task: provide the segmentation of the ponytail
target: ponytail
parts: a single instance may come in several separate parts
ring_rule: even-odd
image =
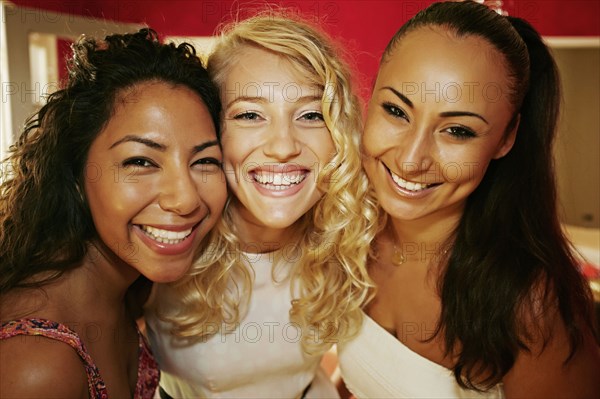
[[[453,374],[461,387],[479,391],[489,389],[500,382],[513,366],[520,351],[530,351],[529,344],[546,344],[551,334],[545,321],[549,310],[557,310],[569,336],[570,348],[569,360],[581,344],[584,328],[593,326],[591,293],[562,231],[558,217],[553,155],[553,147],[560,104],[560,84],[556,65],[549,50],[533,27],[523,19],[501,16],[484,5],[468,1],[435,3],[415,16],[396,33],[384,55],[384,60],[408,32],[422,26],[439,26],[455,33],[457,37],[476,36],[483,38],[503,56],[510,81],[508,97],[519,119],[519,124],[514,145],[507,155],[491,162],[480,184],[468,198],[464,213],[450,241],[453,248],[446,261],[439,280],[441,307],[440,319],[432,339],[442,334],[448,355],[457,356]]]

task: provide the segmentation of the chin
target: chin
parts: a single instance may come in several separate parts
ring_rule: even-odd
[[[294,223],[299,219],[295,219],[293,220],[288,218],[284,219],[276,218],[272,218],[267,220],[263,220],[263,224],[268,228],[277,229],[285,229],[290,227],[294,225]]]
[[[381,206],[386,213],[393,219],[397,220],[410,221],[420,219],[423,215],[422,210],[412,209],[408,209],[401,207],[395,206],[395,204],[383,204],[382,202]]]
[[[153,282],[158,283],[168,283],[176,281],[184,277],[191,267],[181,268],[175,267],[171,265],[170,266],[168,262],[164,262],[160,267],[160,269],[144,274],[144,276]]]
[[[169,283],[174,282],[182,278],[186,274],[184,271],[183,273],[154,276],[148,277],[150,280],[156,283]]]

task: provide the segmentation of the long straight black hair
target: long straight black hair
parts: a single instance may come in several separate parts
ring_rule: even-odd
[[[388,45],[382,59],[383,64],[407,33],[424,26],[437,26],[447,30],[459,37],[478,36],[492,44],[504,57],[510,83],[509,98],[515,109],[513,121],[520,115],[520,122],[512,150],[503,158],[492,161],[481,183],[468,199],[464,214],[452,238],[453,248],[440,278],[439,289],[442,305],[435,336],[443,333],[447,352],[458,355],[453,371],[457,381],[464,388],[485,390],[500,382],[513,365],[519,350],[530,350],[527,344],[541,335],[545,343],[549,336],[543,327],[544,313],[557,310],[568,331],[570,346],[569,360],[582,342],[583,328],[593,329],[592,300],[590,291],[562,231],[558,217],[553,155],[552,151],[560,105],[560,84],[556,64],[540,36],[530,24],[522,19],[502,16],[483,5],[468,1],[435,3],[412,18],[399,30]]]

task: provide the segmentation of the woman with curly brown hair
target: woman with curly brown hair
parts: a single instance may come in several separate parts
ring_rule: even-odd
[[[141,314],[132,301],[138,284],[145,281],[168,282],[180,278],[190,267],[203,238],[219,218],[226,198],[219,137],[219,115],[221,108],[218,91],[191,45],[160,44],[154,31],[144,29],[134,34],[108,36],[104,41],[84,38],[75,44],[67,87],[54,93],[27,126],[6,162],[12,174],[0,187],[0,281],[2,326],[0,331],[1,397],[152,398],[159,381],[156,364],[136,326],[135,316]]]

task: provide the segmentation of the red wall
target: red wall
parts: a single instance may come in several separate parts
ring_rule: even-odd
[[[240,18],[250,15],[261,5],[268,4],[294,8],[309,18],[317,20],[331,34],[342,41],[355,61],[363,82],[370,82],[376,71],[379,57],[389,39],[402,23],[434,1],[429,0],[415,1],[391,0],[332,0],[324,1],[310,0],[282,1],[230,0],[196,1],[174,0],[65,0],[12,0],[16,4],[30,7],[120,21],[146,23],[163,35],[183,35],[204,36],[212,34],[220,23],[231,19],[237,12]],[[545,36],[600,36],[600,0],[504,0],[504,9],[511,15],[527,19]],[[232,10],[233,3],[237,7]]]

